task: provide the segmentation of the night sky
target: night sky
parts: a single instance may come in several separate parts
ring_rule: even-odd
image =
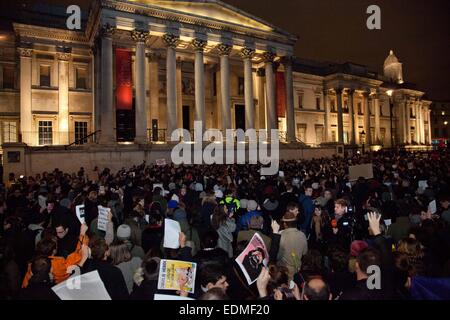
[[[296,55],[303,58],[343,63],[348,61],[366,65],[373,71],[382,73],[382,65],[391,48],[403,64],[404,81],[417,84],[418,89],[426,92],[429,100],[450,100],[450,22],[450,0],[301,0],[224,0],[228,3],[263,19],[299,37],[296,47]],[[366,8],[373,3],[381,7],[381,30],[368,30],[366,26]],[[41,0],[41,2],[63,6],[71,4],[79,4],[84,10],[89,7],[91,0]],[[39,2],[29,0],[15,2],[31,4]]]

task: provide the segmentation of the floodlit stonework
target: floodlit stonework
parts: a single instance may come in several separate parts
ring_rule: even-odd
[[[125,1],[103,0],[94,2],[81,31],[65,30],[65,17],[61,16],[61,23],[47,23],[42,11],[35,20],[14,22],[0,42],[0,136],[4,151],[14,146],[7,143],[23,143],[24,157],[33,151],[50,154],[54,148],[42,149],[43,146],[59,146],[66,151],[74,150],[94,153],[103,148],[121,149],[123,143],[134,144],[137,150],[151,150],[155,145],[168,144],[171,132],[179,127],[192,131],[194,121],[202,121],[207,129],[279,129],[281,142],[294,144],[298,150],[308,147],[333,149],[332,143],[376,148],[397,145],[420,147],[431,144],[430,115],[430,101],[422,99],[425,94],[403,80],[402,65],[391,50],[383,66],[383,75],[371,71],[365,66],[350,63],[338,64],[309,61],[294,57],[294,46],[298,38],[260,19],[220,1],[169,1],[157,0]],[[119,108],[118,79],[119,71],[131,88],[125,99],[129,108]],[[129,71],[118,70],[118,50],[129,52],[131,61]]]

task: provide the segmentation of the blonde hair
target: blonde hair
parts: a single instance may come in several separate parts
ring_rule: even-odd
[[[132,257],[127,244],[123,241],[116,241],[112,244],[111,244],[109,248],[110,252],[110,256],[112,260],[113,265],[117,265],[123,262],[127,262],[131,260]]]

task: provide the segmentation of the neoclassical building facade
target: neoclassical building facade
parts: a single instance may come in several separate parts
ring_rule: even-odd
[[[226,129],[235,128],[265,130],[279,128],[282,142],[298,144],[299,148],[307,146],[318,147],[331,143],[390,147],[395,145],[424,146],[431,144],[430,102],[424,99],[424,93],[404,81],[401,64],[392,51],[385,61],[382,74],[371,72],[367,67],[351,63],[339,64],[310,61],[294,57],[294,46],[298,38],[258,18],[217,0],[188,1],[146,0],[126,1],[100,0],[93,3],[81,30],[76,31],[66,29],[64,17],[60,17],[63,24],[45,18],[45,12],[38,12],[39,20],[12,21],[10,30],[0,32],[0,136],[2,144],[21,142],[29,146],[69,145],[164,144],[170,137],[170,133],[177,128],[192,130],[194,121],[201,121],[206,128]]]

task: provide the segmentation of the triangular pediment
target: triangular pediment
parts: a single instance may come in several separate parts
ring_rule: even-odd
[[[131,0],[130,3],[141,4],[159,8],[178,13],[200,18],[213,20],[227,24],[231,24],[254,29],[269,32],[273,32],[275,28],[268,23],[241,10],[217,0],[196,0],[192,1],[172,0]]]

